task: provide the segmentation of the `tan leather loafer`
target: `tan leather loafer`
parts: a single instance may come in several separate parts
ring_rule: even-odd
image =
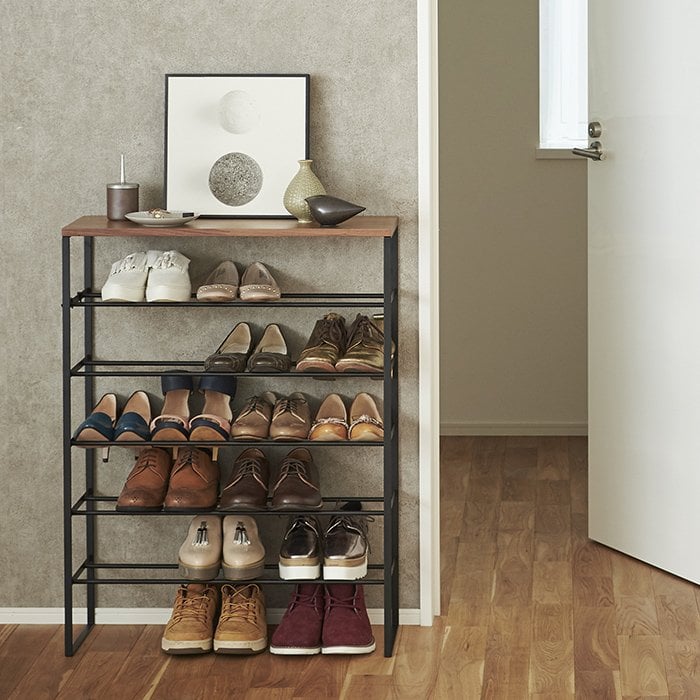
[[[333,393],[326,396],[319,408],[309,433],[309,440],[327,441],[344,440],[348,439],[348,431],[347,412],[342,399],[338,394]]]
[[[273,408],[277,400],[276,394],[270,392],[265,392],[258,396],[253,396],[246,400],[231,427],[231,436],[233,440],[262,440],[268,437]]]
[[[179,550],[178,560],[179,572],[185,578],[206,581],[213,579],[217,576],[221,564],[222,544],[222,528],[220,515],[197,515],[191,521],[187,535]]]
[[[303,394],[298,391],[286,397],[280,398],[275,404],[270,425],[269,435],[272,440],[304,440],[308,438],[311,425],[309,404]]]
[[[348,434],[350,440],[381,441],[384,439],[384,432],[382,418],[374,400],[368,393],[359,393],[353,401],[350,410],[350,424]]]
[[[264,568],[265,549],[260,539],[257,525],[253,517],[241,515],[229,515],[224,518],[223,525],[223,557],[222,566],[225,579],[233,580],[245,580],[257,578],[262,575]]]
[[[219,470],[218,463],[214,462],[206,451],[187,446],[179,448],[178,457],[173,467],[168,488],[164,502],[164,509],[173,511],[208,510],[216,505],[218,493]]]
[[[116,510],[161,510],[168,485],[172,462],[170,456],[165,449],[154,447],[149,447],[140,451],[135,464],[127,478],[116,505]]]

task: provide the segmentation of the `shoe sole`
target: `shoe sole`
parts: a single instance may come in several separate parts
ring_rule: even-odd
[[[336,371],[336,367],[332,362],[316,360],[309,360],[307,361],[303,360],[298,362],[295,369],[299,372],[310,371],[317,371],[335,373]]]
[[[300,647],[277,647],[271,645],[269,648],[270,653],[281,655],[313,655],[321,653],[321,647],[312,647],[308,648]]]
[[[323,575],[324,579],[331,580],[354,580],[364,578],[367,574],[367,560],[365,559],[362,563],[355,565],[335,564],[337,565],[329,564],[324,560]]]
[[[260,577],[264,571],[264,559],[249,565],[243,566],[232,566],[224,562],[222,566],[223,570],[223,577],[228,580],[248,580]]]
[[[111,290],[107,290],[106,294],[103,288],[101,295],[102,301],[136,302],[140,302],[144,301],[144,287],[136,288],[118,287],[118,286]]]
[[[377,643],[373,642],[369,645],[365,646],[343,646],[321,647],[321,654],[366,654],[375,651]]]
[[[276,301],[280,299],[280,294],[273,292],[262,292],[248,291],[244,286],[239,289],[239,296],[242,301]]]
[[[280,578],[284,580],[313,579],[319,578],[321,573],[321,567],[320,563],[313,565],[291,565],[285,564],[280,561],[278,565]]]
[[[163,286],[146,288],[146,302],[182,302],[191,300],[191,288],[176,288]]]
[[[189,566],[180,560],[178,562],[178,571],[183,578],[202,581],[208,581],[216,577],[220,568],[220,563],[206,567]]]
[[[173,441],[184,442],[188,441],[188,437],[178,430],[174,428],[162,428],[156,430],[152,435],[151,439],[153,442],[164,441]]]
[[[212,652],[212,639],[204,640],[181,640],[177,641],[173,640],[167,640],[163,638],[161,644],[161,648],[165,653],[178,655],[179,654],[202,654]]]
[[[115,439],[116,442],[125,441],[144,441],[147,439],[142,436],[134,432],[129,432],[127,431],[122,433],[117,437]]]
[[[231,287],[231,291],[227,292],[223,291],[214,292],[208,291],[203,292],[197,291],[196,296],[197,300],[201,301],[216,302],[230,302],[235,300],[237,292],[236,288]]]
[[[205,426],[198,426],[193,429],[188,439],[193,442],[204,441],[219,441],[224,442],[227,440],[218,431],[213,428]]]
[[[214,638],[213,649],[215,653],[224,654],[254,654],[259,653],[265,650],[267,646],[267,638],[261,638],[257,640],[249,640],[236,642],[230,641],[218,641]]]
[[[361,372],[382,373],[384,368],[379,368],[360,362],[343,362],[341,359],[335,366],[336,372]]]
[[[270,508],[271,510],[276,511],[308,510],[319,510],[323,508],[323,502],[316,504],[286,504],[276,505],[273,503]]]

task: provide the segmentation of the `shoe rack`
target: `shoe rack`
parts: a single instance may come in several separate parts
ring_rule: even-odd
[[[116,511],[117,495],[105,496],[95,492],[96,470],[100,452],[103,448],[146,447],[153,442],[106,442],[82,443],[79,449],[71,439],[73,428],[90,413],[95,403],[95,377],[159,377],[176,369],[188,371],[193,377],[204,375],[202,362],[155,362],[105,358],[94,356],[95,316],[111,307],[147,307],[182,308],[182,314],[197,313],[197,309],[214,308],[230,312],[232,307],[253,309],[267,306],[292,315],[295,308],[308,307],[329,310],[348,308],[384,314],[383,416],[385,432],[384,442],[339,441],[335,442],[297,441],[287,443],[290,447],[354,447],[381,448],[383,464],[382,493],[353,496],[332,493],[323,498],[324,509],[313,514],[334,515],[342,512],[333,509],[337,501],[362,500],[364,515],[384,518],[382,561],[369,565],[368,576],[355,583],[382,587],[384,608],[384,656],[391,656],[398,626],[398,351],[398,218],[358,216],[333,229],[299,224],[293,220],[199,219],[179,228],[145,228],[127,221],[110,221],[101,216],[84,216],[62,229],[63,481],[65,656],[72,656],[95,624],[96,590],[98,586],[140,584],[181,584],[177,564],[110,562],[100,560],[96,523],[99,517],[129,517],[137,515],[172,518],[173,512]],[[94,252],[99,237],[150,238],[161,237],[282,237],[307,238],[303,247],[307,250],[313,238],[340,239],[346,237],[383,238],[383,287],[375,293],[344,293],[342,289],[322,294],[283,294],[280,300],[268,302],[202,302],[193,298],[184,302],[102,302],[94,277]],[[315,378],[329,379],[328,372],[255,373],[255,378],[270,377],[279,393],[284,393],[284,383],[292,379],[296,390]],[[286,445],[280,441],[235,441],[227,442],[197,442],[198,447],[237,448]],[[76,630],[73,621],[74,589],[85,591],[86,623]],[[264,576],[253,581],[268,586],[281,585],[292,586],[299,581],[281,581],[275,564],[266,566]],[[84,411],[79,417],[73,409],[74,390],[79,381],[84,385]],[[377,373],[334,373],[333,378],[339,382],[360,376],[377,380]],[[72,250],[82,243],[82,270],[71,270]],[[77,351],[73,331],[82,323],[83,347]],[[281,512],[263,509],[245,513],[261,519]],[[82,277],[78,292],[71,289],[71,280]],[[250,373],[237,373],[240,388]],[[158,442],[159,447],[177,446],[183,443]],[[299,515],[306,511],[285,511],[283,515]],[[84,520],[84,528],[73,527],[79,518]]]

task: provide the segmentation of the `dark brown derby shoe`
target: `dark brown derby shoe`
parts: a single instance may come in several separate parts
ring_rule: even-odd
[[[235,460],[230,478],[222,492],[219,504],[219,509],[226,510],[245,510],[265,508],[267,499],[269,474],[269,463],[264,453],[259,449],[254,447],[245,450]]]
[[[140,451],[136,459],[136,463],[128,476],[117,502],[116,510],[161,510],[168,483],[172,463],[169,455],[163,448],[149,447]]]
[[[164,510],[177,510],[188,511],[194,509],[211,509],[216,505],[218,493],[219,469],[218,464],[214,462],[206,451],[187,446],[179,449],[178,457],[173,467],[167,492],[164,503]]]
[[[288,453],[282,462],[277,479],[272,490],[272,508],[279,510],[310,509],[318,509],[322,507],[322,500],[320,492],[318,471],[309,452],[306,448],[296,448]]]

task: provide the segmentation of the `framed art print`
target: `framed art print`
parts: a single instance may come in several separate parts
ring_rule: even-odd
[[[298,161],[309,158],[309,75],[192,75],[170,74],[166,76],[165,137],[165,204],[167,209],[194,211],[205,217],[291,218],[283,204],[283,196],[287,186],[298,170]]]

